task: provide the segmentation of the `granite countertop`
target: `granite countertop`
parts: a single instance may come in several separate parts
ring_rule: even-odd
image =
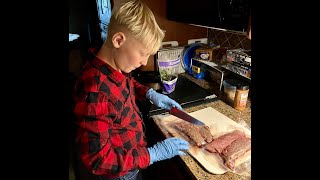
[[[200,80],[194,78],[187,74],[183,74],[183,75],[200,86],[207,90],[211,90],[218,96],[219,100],[212,102],[195,106],[194,107],[184,108],[188,113],[199,110],[207,107],[211,107],[225,115],[231,119],[237,122],[244,121],[251,128],[251,103],[249,98],[246,109],[242,111],[239,111],[233,108],[230,101],[226,100],[225,96],[215,87],[220,87],[213,82],[207,81],[202,79]],[[186,165],[185,167],[193,174],[195,178],[201,180],[207,179],[228,180],[236,179],[239,180],[246,180],[251,179],[251,177],[241,176],[230,172],[220,175],[215,175],[210,173],[201,167],[201,166],[191,155],[188,155],[180,157]],[[166,137],[170,137],[169,133],[166,129],[161,126],[160,121],[156,119],[153,119],[156,124]]]

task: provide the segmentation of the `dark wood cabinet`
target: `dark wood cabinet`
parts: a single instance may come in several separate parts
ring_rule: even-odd
[[[187,0],[168,0],[167,3],[167,19],[174,21],[181,22],[214,28],[243,32],[247,32],[250,12],[251,11],[250,6],[249,0],[199,0],[195,1]]]
[[[234,30],[243,32],[247,32],[248,25],[250,12],[249,0],[218,0],[219,9],[221,17],[221,28],[230,30]]]
[[[185,0],[168,0],[167,3],[167,17],[169,20],[186,23],[206,26],[219,28],[220,26],[221,28],[221,23],[219,11],[219,5],[217,0],[199,0],[195,1]]]

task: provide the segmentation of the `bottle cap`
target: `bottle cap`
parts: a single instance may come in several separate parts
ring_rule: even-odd
[[[249,85],[243,84],[239,84],[241,83],[237,84],[237,89],[240,90],[248,90],[249,89]]]

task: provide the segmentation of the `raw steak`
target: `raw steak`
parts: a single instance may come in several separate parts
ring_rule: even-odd
[[[234,170],[235,164],[236,159],[240,157],[246,153],[247,151],[251,150],[251,139],[247,137],[242,137],[238,139],[237,139],[234,141],[227,147],[222,151],[222,155],[224,156],[225,160],[225,165],[231,169],[232,170]]]
[[[205,141],[208,143],[210,143],[213,139],[212,135],[208,126],[198,126],[200,129],[199,130],[202,137],[204,137]]]
[[[216,152],[220,154],[220,153],[234,141],[239,138],[244,137],[246,137],[245,136],[244,132],[238,130],[234,130],[234,131],[227,133],[215,139],[205,146],[205,149],[209,151],[209,152],[216,153]]]
[[[212,135],[209,130],[209,127],[205,126],[199,126],[186,122],[178,122],[180,123],[175,123],[174,126],[185,135],[193,141],[196,145],[200,147],[206,144],[207,143],[212,141]]]

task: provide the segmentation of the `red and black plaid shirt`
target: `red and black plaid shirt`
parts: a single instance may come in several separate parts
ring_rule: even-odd
[[[145,135],[143,129],[143,121],[137,106],[135,100],[139,98],[146,98],[146,92],[149,88],[140,84],[128,74],[122,74],[114,69],[106,63],[94,56],[92,61],[87,61],[79,78],[76,84],[75,91],[75,107],[74,111],[77,118],[77,125],[79,126],[76,137],[80,147],[80,154],[83,164],[95,174],[100,175],[104,175],[107,177],[115,177],[123,175],[135,168],[146,168],[150,162],[150,158],[146,146]]]

